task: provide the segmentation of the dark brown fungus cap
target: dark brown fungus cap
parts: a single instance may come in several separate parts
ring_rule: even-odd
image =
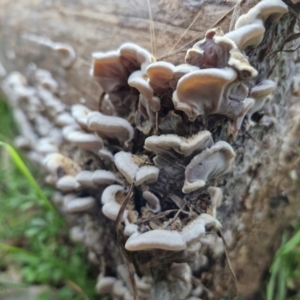
[[[185,193],[189,193],[198,189],[206,185],[207,181],[212,178],[226,173],[232,170],[235,156],[235,152],[229,144],[223,141],[220,141],[210,148],[205,150],[199,154],[195,156],[186,168],[185,175],[185,180],[184,185],[182,191]]]

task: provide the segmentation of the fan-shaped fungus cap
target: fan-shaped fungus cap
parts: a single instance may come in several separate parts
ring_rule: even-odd
[[[250,91],[250,97],[252,97],[255,101],[255,102],[251,109],[249,110],[248,115],[250,116],[255,112],[261,109],[263,106],[268,95],[275,91],[277,87],[277,85],[274,81],[267,79],[265,79],[253,87]]]
[[[92,152],[96,154],[98,154],[99,150],[103,148],[103,141],[100,137],[96,135],[91,133],[91,134],[78,131],[74,131],[70,133],[69,133],[67,137],[67,140],[79,147],[85,150],[91,151]]]
[[[288,12],[288,7],[283,1],[279,0],[263,0],[256,5],[252,8],[245,14],[239,17],[235,25],[235,29],[251,24],[255,23],[259,23],[263,22],[264,23],[267,19],[271,21],[272,23],[276,21],[284,14]]]
[[[115,91],[126,85],[127,82],[128,72],[124,65],[121,62],[120,56],[118,51],[111,51],[106,53],[100,52],[94,53],[92,54],[93,60],[93,66],[91,72],[91,74],[100,85],[105,93],[110,92]]]
[[[235,155],[235,153],[231,146],[227,143],[223,141],[220,141],[210,148],[205,150],[199,154],[195,156],[186,168],[185,175],[185,180],[184,185],[182,191],[185,193],[189,193],[198,189],[204,186],[209,179],[226,173],[232,169]]]
[[[95,185],[93,181],[93,173],[92,171],[84,170],[78,173],[75,178],[76,178],[77,182],[79,182],[81,186],[86,187],[96,188],[95,187]]]
[[[88,130],[87,119],[88,114],[92,111],[91,110],[85,106],[81,104],[73,104],[71,108],[71,113],[75,120],[83,129]]]
[[[64,112],[57,115],[57,117],[55,119],[55,124],[61,127],[67,126],[70,125],[76,124],[76,122],[75,120],[70,113]]]
[[[116,153],[114,157],[114,161],[117,168],[120,172],[126,179],[129,184],[133,183],[137,186],[142,184],[144,182],[154,182],[158,179],[159,171],[158,167],[153,166],[143,165],[146,161],[142,158],[127,152],[121,151]]]
[[[188,138],[177,136],[179,135],[172,134],[156,136],[154,135],[146,138],[144,148],[149,151],[153,152],[158,155],[159,154],[168,152],[172,149],[181,154],[187,156],[191,154],[196,151],[200,152],[201,151],[213,145],[213,141],[211,137],[211,133],[205,130],[204,131],[200,131],[196,134]]]
[[[119,193],[124,193],[125,190],[123,186],[117,185],[112,185],[110,186],[109,186],[104,190],[102,194],[101,201],[103,205],[102,210],[103,214],[110,219],[115,221],[118,215],[121,205],[117,202],[117,198]],[[128,210],[124,210],[124,215],[126,215]]]
[[[252,24],[250,24],[236,29],[225,34],[225,36],[233,41],[241,51],[245,49],[249,46],[255,47],[259,45],[261,42],[263,38],[265,32],[265,28],[262,24],[256,23]]]
[[[75,177],[68,175],[66,175],[62,177],[57,181],[56,186],[58,189],[64,192],[68,192],[76,190],[80,188],[80,184],[77,181]]]
[[[205,229],[206,225],[211,224],[215,226],[213,227],[220,228],[221,228],[221,225],[218,220],[215,219],[215,218],[208,214],[203,213],[184,227],[181,232],[182,235],[186,243],[189,244],[199,241],[199,239],[205,235]]]
[[[83,243],[85,237],[85,233],[80,226],[73,226],[70,230],[69,234],[72,241],[76,243]]]
[[[151,230],[141,234],[134,234],[130,236],[126,242],[125,247],[128,251],[138,251],[145,250],[160,249],[172,251],[178,251],[186,249],[186,244],[183,238],[179,232],[175,231],[171,231],[159,229],[155,230]]]
[[[95,207],[95,198],[91,197],[84,197],[80,198],[77,198],[72,200],[67,204],[66,211],[68,213],[80,213],[87,212],[91,210]]]
[[[153,56],[145,49],[135,44],[131,43],[126,43],[122,45],[121,45],[119,49],[120,57],[122,63],[130,73],[139,69],[144,73],[145,73],[146,69],[149,64],[155,60]]]
[[[92,176],[92,180],[95,185],[107,185],[112,184],[118,180],[113,172],[104,170],[97,170],[93,172]]]
[[[236,72],[232,69],[227,67],[223,69],[206,69],[192,72],[185,75],[179,80],[176,91],[173,94],[173,100],[175,107],[175,109],[183,111],[187,114],[190,120],[193,121],[199,115],[215,113],[217,112],[221,101],[225,101],[231,88],[230,84],[237,78]]]
[[[133,72],[129,77],[128,80],[128,85],[137,89],[145,98],[148,102],[150,102],[153,96],[153,90],[148,81],[146,76],[143,72],[138,70],[138,71]]]
[[[95,131],[100,134],[99,135],[103,134],[111,138],[115,138],[122,142],[127,142],[131,141],[134,135],[134,130],[130,123],[126,120],[122,118],[113,116],[108,116],[104,115],[99,112],[93,112],[88,115],[88,129]]]
[[[148,203],[148,207],[153,213],[157,213],[161,211],[161,207],[159,199],[151,192],[149,191],[144,191],[143,193],[143,197]]]

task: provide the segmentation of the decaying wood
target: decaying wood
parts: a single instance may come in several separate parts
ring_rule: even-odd
[[[282,52],[274,53],[281,47],[288,36],[294,34],[291,30],[296,22],[295,15],[288,13],[280,22],[276,30],[270,27],[266,35],[263,48],[247,53],[251,63],[259,72],[262,77],[271,75],[278,80],[278,87],[272,101],[278,105],[278,116],[273,127],[256,126],[248,132],[254,139],[241,133],[234,144],[237,155],[236,162],[237,170],[223,179],[224,202],[218,212],[218,217],[223,225],[223,231],[230,233],[229,255],[238,280],[239,293],[250,299],[260,299],[255,296],[269,267],[275,252],[280,243],[282,233],[292,220],[300,216],[299,191],[299,176],[290,175],[300,172],[299,160],[296,154],[300,146],[297,131],[300,125],[300,111],[296,104],[299,98],[291,95],[292,80],[297,71],[295,63],[299,58],[299,52],[286,53]],[[22,1],[16,2],[0,0],[0,61],[7,73],[16,70],[24,72],[29,63],[35,63],[38,67],[51,71],[54,77],[61,85],[61,98],[66,104],[77,103],[82,97],[90,108],[97,109],[101,89],[89,76],[92,52],[116,49],[124,42],[131,41],[151,50],[151,40],[149,32],[149,13],[147,0],[113,1],[61,1]],[[157,57],[167,56],[184,32],[185,34],[173,51],[177,51],[195,39],[202,39],[207,30],[217,25],[226,32],[230,25],[232,14],[235,19],[259,1],[231,1],[153,0],[150,2],[153,19]],[[216,299],[222,295],[234,293],[234,287],[223,257],[207,274],[202,274],[206,287],[217,294]],[[71,68],[66,69],[62,66],[63,54],[55,51],[41,39],[59,43],[67,43],[75,49],[77,59]],[[168,60],[174,63],[183,61],[184,53],[169,56]],[[284,50],[295,49],[299,43],[296,39],[285,45]],[[193,20],[193,26],[185,32]],[[247,156],[250,160],[249,164],[245,162]],[[298,7],[292,6],[297,13]]]

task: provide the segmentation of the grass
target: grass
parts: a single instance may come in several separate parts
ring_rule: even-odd
[[[37,171],[32,167],[27,168],[22,157],[11,145],[11,138],[16,136],[16,127],[14,123],[8,106],[0,99],[0,147],[0,267],[1,275],[13,267],[16,274],[20,275],[21,280],[16,282],[0,278],[0,291],[37,284],[48,285],[55,294],[55,299],[61,300],[70,299],[96,299],[94,289],[96,276],[90,268],[86,260],[86,253],[82,247],[71,243],[68,237],[68,232],[64,220],[57,212],[48,198],[53,191],[49,188],[43,186],[34,179],[39,177]],[[50,299],[50,294],[46,292],[37,298],[43,300]]]

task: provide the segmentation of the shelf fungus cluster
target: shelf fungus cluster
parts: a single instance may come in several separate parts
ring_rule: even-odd
[[[276,89],[276,83],[258,72],[250,63],[244,51],[256,47],[262,42],[266,23],[274,23],[287,11],[287,7],[281,0],[264,0],[238,19],[233,30],[224,34],[220,27],[207,30],[204,38],[187,51],[184,64],[177,65],[164,61],[158,61],[145,49],[131,43],[124,44],[116,51],[93,53],[91,76],[101,87],[103,91],[97,112],[82,104],[67,106],[59,100],[59,86],[48,71],[32,67],[25,77],[17,72],[9,74],[1,86],[14,108],[15,118],[20,124],[21,135],[16,139],[17,146],[27,150],[30,157],[44,166],[48,173],[47,181],[60,191],[55,197],[55,202],[61,212],[71,216],[73,226],[70,231],[71,239],[86,245],[89,259],[97,265],[102,264],[96,288],[100,294],[111,294],[113,299],[133,299],[133,294],[137,292],[140,299],[207,299],[208,291],[199,284],[199,274],[224,254],[224,248],[218,233],[222,225],[217,219],[217,208],[222,202],[223,175],[234,170],[236,155],[232,141],[255,124],[254,114],[262,109],[268,96]],[[121,242],[134,259],[125,263],[135,266],[135,288],[129,278],[129,273],[118,247]],[[113,236],[117,219],[121,235],[114,245],[106,244],[107,235]],[[116,273],[105,265],[106,260],[115,266]]]

